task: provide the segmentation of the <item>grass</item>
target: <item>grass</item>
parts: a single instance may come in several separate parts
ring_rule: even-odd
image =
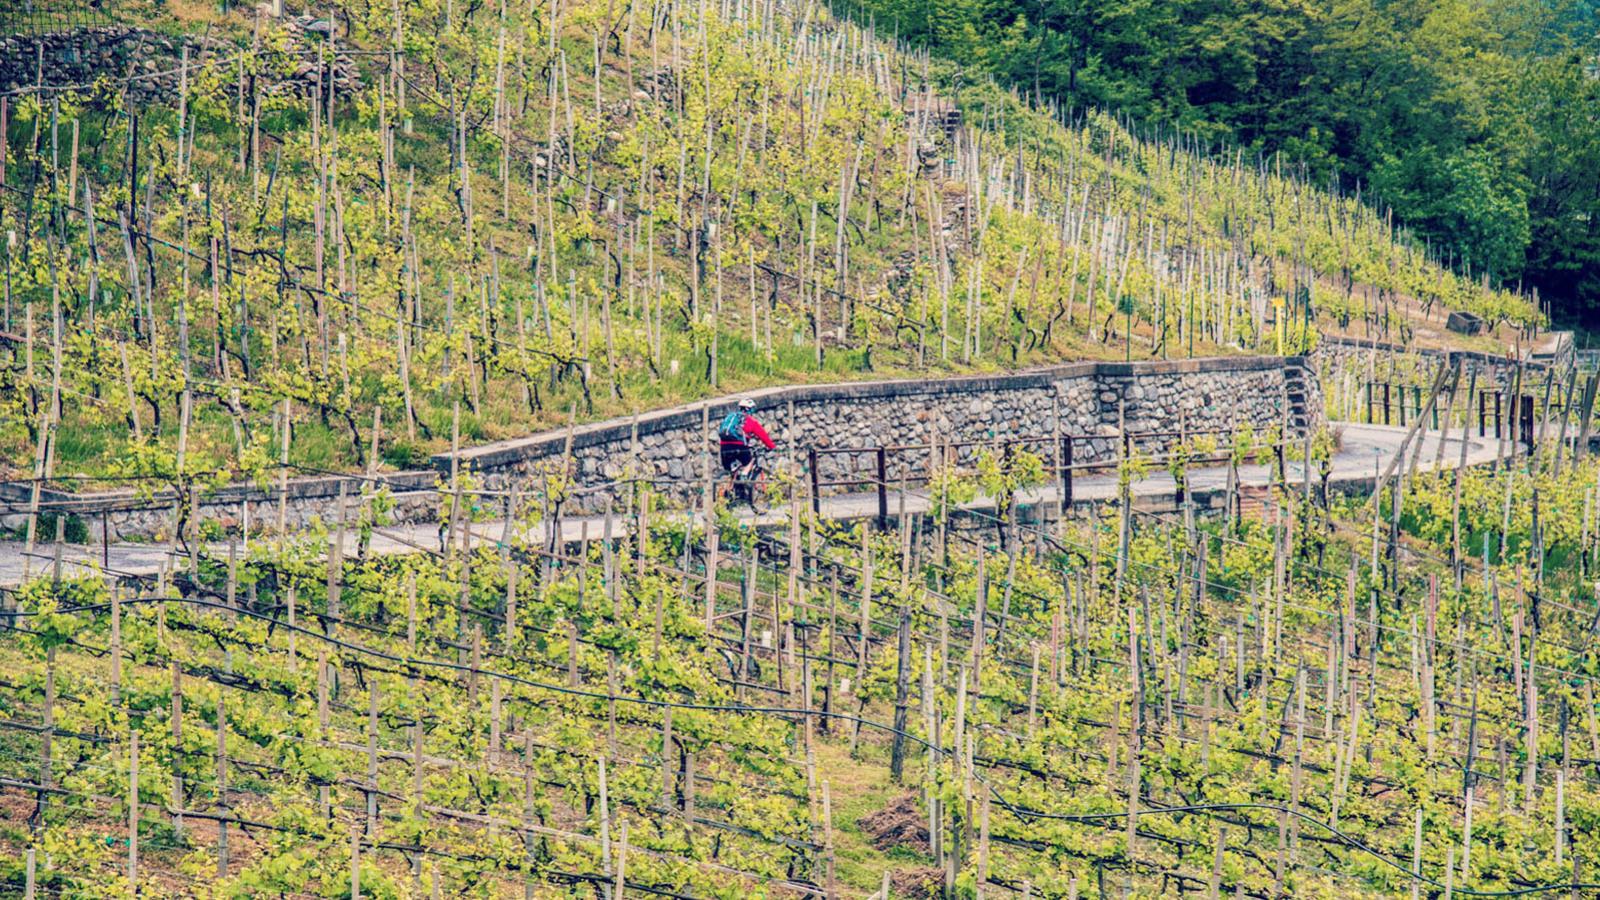
[[[310,272],[317,161],[310,149],[310,108],[284,94],[265,104],[260,185],[241,175],[239,140],[248,130],[226,70],[194,81],[184,182],[207,186],[204,201],[171,170],[178,112],[172,103],[142,109],[142,172],[153,230],[164,240],[203,241],[205,220],[222,211],[225,239],[238,254],[217,303],[203,261],[179,269],[178,256],[150,252],[156,284],[185,284],[190,294],[190,354],[198,381],[210,383],[196,402],[189,458],[211,468],[240,468],[236,427],[257,460],[278,458],[274,423],[278,399],[296,397],[292,462],[314,469],[351,470],[363,464],[375,408],[381,409],[385,466],[406,467],[450,446],[452,410],[459,401],[462,444],[488,442],[773,385],[998,371],[1079,359],[1114,360],[1245,352],[1271,345],[1249,322],[1238,347],[1178,336],[1154,349],[1154,299],[1161,283],[1138,270],[1125,297],[1142,297],[1132,337],[1106,300],[1107,280],[1092,313],[1079,304],[1076,321],[1054,321],[1049,345],[1014,351],[1013,334],[1040,335],[1066,283],[1089,283],[1074,245],[1048,242],[1059,228],[1033,211],[995,210],[973,241],[955,228],[946,300],[930,285],[934,259],[928,237],[953,208],[946,201],[973,198],[979,175],[915,175],[905,191],[895,179],[906,124],[895,96],[847,65],[817,129],[787,99],[830,60],[798,47],[688,25],[682,51],[692,69],[701,52],[727,64],[725,96],[706,88],[704,101],[738,125],[707,131],[712,160],[704,160],[696,106],[643,101],[614,113],[630,82],[636,97],[660,61],[644,38],[609,49],[598,72],[604,103],[590,112],[595,85],[588,65],[572,65],[572,106],[556,125],[557,141],[572,144],[569,181],[551,181],[534,157],[549,141],[541,40],[512,52],[514,105],[507,146],[509,193],[502,198],[498,173],[502,143],[483,124],[493,120],[489,99],[464,68],[494,55],[496,17],[458,13],[447,28],[437,8],[408,7],[411,71],[408,126],[394,129],[392,167],[380,166],[377,56],[362,62],[363,89],[338,106],[340,232],[327,246],[324,275],[351,296],[319,312],[349,342],[349,397],[337,372],[313,362],[311,293],[298,294],[279,280],[285,272],[302,279]],[[92,332],[75,308],[68,323],[89,340],[68,349],[62,387],[97,401],[70,405],[55,449],[55,472],[116,477],[130,451],[118,354],[94,349],[123,343],[139,391],[160,403],[164,450],[175,447],[179,370],[173,330],[176,291],[159,290],[154,341],[136,335],[117,263],[102,265],[99,316]],[[1150,187],[1170,213],[1200,161],[1163,155],[1102,121],[1074,132],[984,86],[951,95],[974,110],[1006,110],[1007,132],[991,134],[1003,148],[1029,134],[1057,151],[1036,155],[1036,184],[1065,179],[1051,167],[1072,158],[1075,180],[1104,176],[1107,216],[1145,216],[1146,199],[1133,198]],[[858,300],[845,347],[835,338],[840,309],[835,296],[799,289],[795,276],[826,286],[833,273],[837,156],[870,134],[881,141],[857,174],[864,189],[846,215],[850,257],[845,287]],[[258,22],[253,8],[229,11],[199,0],[130,0],[118,8],[126,22],[249,44]],[[82,172],[100,181],[95,195],[103,206],[127,179],[125,119],[69,98],[60,123],[83,121]],[[470,241],[465,240],[457,188],[454,100],[446,111],[436,95],[461,89],[476,130],[465,145],[476,197]],[[421,324],[409,344],[415,435],[404,421],[394,352],[394,311],[404,293],[415,299]],[[31,472],[34,444],[0,397],[0,477]],[[685,228],[709,213],[694,184],[707,177],[722,209],[709,211],[723,226],[704,269],[694,270]],[[572,3],[558,41],[570,59],[593,52],[587,21],[612,14],[611,3]],[[349,43],[388,46],[388,12],[334,3],[355,25]],[[6,138],[20,172],[45,122],[16,107]],[[976,359],[963,363],[966,293],[977,288],[984,344]],[[1198,194],[1207,240],[1216,241],[1221,202],[1258,208],[1262,197]],[[575,368],[551,378],[548,356],[518,357],[525,338],[530,352],[588,358],[589,384],[579,385]],[[38,277],[17,280],[13,298],[40,313],[49,308],[47,286]],[[718,297],[717,382],[707,369],[705,312]],[[402,203],[416,250],[415,292],[398,250]],[[213,341],[253,363],[247,378],[234,363],[211,362]],[[65,293],[81,296],[87,272],[69,265],[62,276]],[[489,346],[478,329],[497,331],[487,384],[481,368],[468,374]],[[692,336],[686,305],[698,275],[701,320]],[[775,285],[746,267],[760,260],[790,274]],[[604,298],[610,291],[615,376],[602,324]],[[247,409],[242,427],[221,401],[235,388]],[[751,338],[752,293],[762,342],[774,300],[770,348]],[[769,149],[756,147],[745,126],[758,114]],[[820,313],[826,351],[819,362],[810,316]],[[895,314],[921,319],[926,333],[896,330]],[[71,260],[87,256],[82,234],[68,228]],[[522,27],[544,21],[509,7],[519,43]],[[590,195],[590,186],[622,197],[614,210]],[[769,66],[763,55],[782,52],[792,64]],[[948,307],[950,335],[940,338],[941,307]],[[1076,240],[1098,246],[1096,225]],[[665,311],[647,319],[652,302],[664,297]],[[912,278],[890,276],[911,259]],[[138,406],[148,436],[152,411]],[[1396,252],[1386,241],[1362,249]]]
[[[61,430],[57,438],[55,463],[58,471],[71,472],[85,465],[92,465],[103,458],[109,448],[115,446],[116,440],[126,436],[127,429],[111,423],[98,422],[79,427]]]
[[[894,784],[889,776],[887,744],[863,734],[858,749],[864,760],[853,759],[849,754],[847,732],[817,741],[813,745],[819,777],[827,780],[833,810],[836,878],[842,884],[860,890],[864,895],[880,889],[882,872],[896,866],[925,867],[932,863],[910,849],[879,850],[859,823],[862,818],[876,812],[913,788]],[[920,760],[920,754],[908,753],[907,769],[911,770]]]

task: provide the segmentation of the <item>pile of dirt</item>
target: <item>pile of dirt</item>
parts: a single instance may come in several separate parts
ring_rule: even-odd
[[[877,849],[886,850],[896,847],[905,847],[923,854],[929,853],[931,849],[925,814],[916,794],[906,794],[893,801],[883,808],[859,819],[858,823],[865,831]]]
[[[895,870],[891,876],[892,895],[896,897],[923,898],[931,900],[940,896],[943,882],[941,871],[935,867],[919,867],[919,868]]]

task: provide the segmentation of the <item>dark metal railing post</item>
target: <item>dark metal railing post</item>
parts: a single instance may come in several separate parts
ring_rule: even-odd
[[[1383,386],[1383,400],[1384,422],[1386,426],[1391,424],[1391,387],[1387,382]]]
[[[1523,395],[1521,399],[1520,429],[1523,441],[1527,447],[1527,451],[1531,454],[1535,448],[1534,409],[1535,399],[1533,395]]]
[[[810,479],[813,511],[814,515],[820,515],[820,496],[818,458],[815,448],[808,448],[808,465],[810,472]]]
[[[1061,513],[1064,517],[1070,510],[1073,503],[1073,437],[1068,435],[1062,438],[1062,469],[1061,474],[1062,484]]]
[[[1480,391],[1478,406],[1478,436],[1481,438],[1485,436],[1485,424],[1486,410],[1487,392]]]
[[[886,448],[880,445],[876,450],[876,480],[878,503],[878,523],[880,528],[887,528],[888,516]]]

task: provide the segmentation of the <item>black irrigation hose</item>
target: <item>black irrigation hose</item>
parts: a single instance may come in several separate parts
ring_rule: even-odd
[[[882,722],[874,722],[840,713],[823,713],[819,710],[817,714],[824,714],[824,716],[839,717],[848,721],[864,722],[871,727],[893,733],[900,733],[919,745],[927,746],[937,753],[946,754],[950,752],[940,748],[935,748],[926,741],[916,735],[911,735],[905,732],[898,732],[888,725],[883,725]],[[1350,846],[1365,850],[1368,854],[1379,855],[1379,858],[1383,858],[1387,865],[1398,865],[1385,857],[1381,857],[1376,851],[1355,842],[1343,833],[1313,818],[1304,817],[1296,812],[1292,813],[1298,817],[1306,818],[1307,822],[1311,822],[1329,831]],[[669,701],[646,701],[641,698],[611,697],[611,695],[598,695],[598,693],[586,692],[577,692],[579,690],[563,689],[557,685],[544,685],[547,689],[554,690],[558,690],[558,692],[581,693],[590,697],[607,698],[611,700],[632,701],[632,703],[645,703],[645,705],[663,706],[672,705]],[[730,708],[714,708],[714,706],[698,706],[698,708],[707,709],[723,709],[723,711],[750,711],[750,713],[806,713],[801,709],[777,708],[757,708],[757,706],[730,706]],[[1015,807],[990,786],[990,791],[994,791],[995,795],[1006,809],[1010,809],[1017,814],[1021,816],[1022,807]],[[1053,535],[1045,535],[1047,540],[1063,549],[1067,547],[1064,543]],[[266,618],[267,621],[271,621],[278,622],[274,618],[266,617],[257,613],[252,613],[247,610],[235,610],[235,612],[244,612],[248,615],[255,615],[259,618]],[[78,610],[83,610],[106,609],[108,604],[102,604],[97,607],[78,607]],[[190,601],[190,599],[182,599],[182,597],[173,597],[176,601],[189,602],[196,605],[202,605],[201,601]],[[372,650],[363,649],[357,645],[348,645],[354,649],[360,650],[360,652],[366,652],[377,653]],[[1256,806],[1261,806],[1261,809],[1280,809],[1280,807],[1265,806],[1267,804],[1256,804]],[[162,601],[162,597],[146,597],[146,601],[153,601],[158,602]],[[323,636],[323,634],[309,633],[328,641],[334,641],[329,637]],[[513,680],[515,676],[504,676],[498,673],[485,673],[498,677],[506,677]],[[454,668],[458,669],[462,666],[451,666],[447,663],[431,663],[435,665],[450,666],[450,668]],[[690,705],[673,705],[682,708],[696,708],[696,706]],[[232,609],[232,607],[218,607],[218,604],[202,604],[205,605],[212,605],[221,609]],[[1101,815],[1091,815],[1091,818],[1101,818]],[[539,684],[539,682],[526,682],[526,684]],[[1550,887],[1550,890],[1560,889],[1560,887]],[[1440,886],[1440,882],[1434,881],[1435,886]],[[1057,815],[1055,814],[1037,814],[1041,815]],[[995,522],[998,522],[997,517],[994,517]],[[1422,878],[1421,874],[1418,874],[1418,878]],[[1219,584],[1217,588],[1223,588]],[[1469,894],[1469,890],[1463,890]],[[389,657],[397,660],[399,658]],[[1124,814],[1114,814],[1117,815],[1126,815]]]
[[[910,740],[939,755],[954,756],[954,751],[937,746],[919,736],[867,718],[823,710],[717,704],[696,704],[608,694],[538,681],[479,668],[477,674],[560,694],[653,707],[696,711],[821,716],[852,722]],[[1446,884],[1410,868],[1326,822],[1284,806],[1259,803],[1226,803],[1137,809],[1135,816],[1166,814],[1201,813],[1253,809],[1277,812],[1297,819],[1329,833],[1350,848],[1370,856],[1421,883],[1442,889]],[[351,643],[262,614],[211,601],[179,597],[171,598],[135,598],[119,602],[123,605],[175,602],[216,609],[267,621],[286,630],[292,630],[345,649],[412,667],[425,665],[455,671],[472,671],[470,666],[437,660],[417,660]],[[1020,806],[1006,799],[993,784],[980,778],[1002,807],[1020,818],[1083,823],[1126,818],[1127,812],[1076,814],[1049,813]],[[1600,881],[1540,885],[1501,891],[1491,891],[1451,886],[1451,891],[1476,897],[1514,897],[1554,891],[1600,890]],[[101,603],[53,610],[60,614],[90,613],[111,609],[111,603]],[[21,611],[9,614],[15,618],[32,617],[42,613]]]
[[[1445,883],[1412,870],[1379,851],[1359,841],[1332,825],[1282,805],[1258,803],[1219,803],[1143,809],[1136,810],[1134,815],[1174,814],[1254,809],[1278,812],[1326,831],[1346,845],[1364,853],[1422,883],[1444,889]],[[1565,884],[1539,885],[1503,891],[1487,891],[1450,885],[1450,890],[1455,893],[1485,897],[1510,897],[1552,891],[1600,890],[1600,882],[1576,882]],[[1004,807],[1020,817],[1076,822],[1087,822],[1111,819],[1125,819],[1129,814],[1125,812],[1086,814],[1058,814],[1033,811],[1011,805],[991,787],[991,791]]]

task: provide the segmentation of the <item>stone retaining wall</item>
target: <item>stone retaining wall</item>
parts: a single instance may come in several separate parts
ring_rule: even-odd
[[[1409,370],[1433,374],[1440,363],[1450,364],[1459,360],[1465,373],[1475,366],[1479,369],[1479,386],[1491,385],[1499,388],[1508,389],[1517,367],[1517,360],[1509,356],[1499,356],[1476,351],[1441,350],[1427,348],[1414,348],[1374,341],[1360,341],[1337,338],[1324,338],[1310,355],[1311,362],[1323,376],[1336,369],[1366,372],[1370,363],[1375,364],[1381,379],[1388,370],[1388,363],[1392,358]],[[1528,360],[1523,366],[1543,370],[1547,364],[1539,360]]]
[[[1571,361],[1570,352],[1554,360],[1534,355],[1520,363],[1511,355],[1495,355],[1481,352],[1407,347],[1383,342],[1323,337],[1308,359],[1331,402],[1326,414],[1355,421],[1365,415],[1364,385],[1371,381],[1420,388],[1424,401],[1441,365],[1461,364],[1462,374],[1458,389],[1463,397],[1470,383],[1475,384],[1474,392],[1498,392],[1509,394],[1521,367],[1524,394],[1540,394],[1548,374]],[[1348,411],[1340,409],[1340,404],[1348,404]],[[1415,403],[1413,394],[1406,402]],[[1400,404],[1397,395],[1392,403]],[[1468,402],[1476,404],[1476,396]]]
[[[1055,465],[1061,436],[1071,435],[1076,464],[1114,458],[1121,420],[1130,433],[1224,430],[1247,424],[1260,431],[1283,425],[1288,409],[1288,385],[1292,382],[1305,392],[1306,422],[1319,423],[1322,403],[1315,376],[1301,358],[1243,357],[1135,363],[1079,363],[1014,374],[929,380],[902,380],[775,388],[751,393],[772,435],[800,471],[807,462],[807,450],[816,448],[820,481],[875,474],[874,455],[831,452],[851,448],[897,447],[888,456],[889,482],[926,477],[931,443],[1015,441]],[[461,450],[458,462],[480,489],[539,491],[546,475],[559,469],[570,439],[579,487],[594,488],[628,477],[650,478],[665,493],[680,499],[695,495],[715,461],[714,427],[737,399],[726,398]],[[87,494],[48,490],[41,494],[41,510],[66,512],[83,520],[91,542],[165,538],[172,528],[174,500],[169,492],[146,497],[129,490]],[[231,485],[197,499],[198,517],[237,534],[248,518],[252,535],[276,529],[280,497],[277,488]],[[335,520],[341,483],[349,499],[347,514],[353,522],[363,481],[351,475],[291,479],[284,504],[288,531]],[[436,482],[449,476],[451,456],[442,453],[432,459],[433,469],[382,476],[394,500],[393,522],[422,522],[436,517],[439,504]],[[0,529],[25,526],[29,489],[20,485],[0,485]],[[567,510],[598,510],[612,494],[604,489],[578,492]],[[1154,453],[1170,443],[1171,437],[1140,438],[1140,448]],[[958,451],[970,461],[977,447]]]
[[[1247,424],[1260,431],[1284,424],[1287,408],[1286,373],[1301,374],[1308,422],[1319,423],[1322,403],[1315,376],[1300,358],[1246,357],[1134,363],[1078,363],[1016,374],[916,381],[887,381],[779,388],[754,392],[760,417],[797,470],[807,463],[807,450],[817,449],[818,478],[823,482],[876,474],[873,454],[839,454],[839,449],[890,446],[886,469],[890,483],[927,474],[930,443],[1016,441],[1055,464],[1059,436],[1072,435],[1074,463],[1112,458],[1120,420],[1130,433],[1224,430]],[[589,485],[632,477],[647,478],[668,494],[687,495],[703,484],[708,465],[715,471],[714,426],[734,406],[734,396],[654,413],[462,450],[460,464],[487,488],[534,490],[564,455],[570,439],[579,483]],[[603,493],[576,498],[578,508],[593,509],[606,500]],[[1166,445],[1171,438],[1153,437],[1140,441],[1147,451]],[[435,456],[435,467],[448,472],[449,455]]]
[[[223,40],[172,35],[148,29],[123,26],[101,26],[37,34],[0,37],[0,91],[20,91],[39,84],[47,86],[92,85],[103,76],[135,104],[175,101],[182,79],[179,70],[184,48],[188,48],[191,66],[197,68],[207,60],[236,55],[242,49]],[[275,20],[288,34],[279,51],[265,54],[266,66],[260,77],[264,93],[311,90],[317,81],[316,44],[324,38],[314,31],[318,24],[308,16]],[[349,57],[324,59],[322,80],[332,79],[340,91],[357,87],[358,71]],[[191,90],[197,80],[191,75]]]

